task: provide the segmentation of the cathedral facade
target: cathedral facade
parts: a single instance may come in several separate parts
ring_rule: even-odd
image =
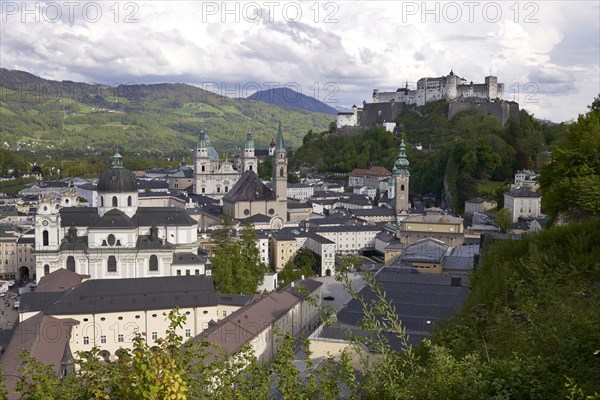
[[[166,276],[211,274],[206,268],[207,257],[198,252],[197,221],[190,217],[185,210],[175,207],[139,207],[137,183],[133,174],[122,166],[122,156],[117,153],[113,157],[112,167],[101,174],[98,184],[97,207],[62,207],[51,199],[41,199],[35,219],[36,275],[38,279],[61,268],[98,279],[157,277]]]
[[[193,158],[194,171],[193,186],[193,192],[199,194],[218,199],[220,199],[229,192],[245,171],[252,171],[257,172],[258,165],[258,161],[255,155],[255,148],[251,133],[248,133],[241,158],[240,167],[236,170],[231,162],[227,161],[220,161],[218,153],[210,144],[210,140],[205,132],[201,132],[199,141],[197,143]]]

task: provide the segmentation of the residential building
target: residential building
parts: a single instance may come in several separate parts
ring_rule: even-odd
[[[439,209],[428,209],[425,215],[409,215],[400,222],[397,235],[401,242],[407,244],[411,244],[428,237],[440,240],[446,244],[452,246],[458,246],[462,244],[464,240],[463,218],[443,215]]]
[[[527,219],[540,217],[541,213],[541,200],[542,196],[537,193],[525,188],[519,188],[506,193],[504,193],[504,208],[508,209],[512,217],[512,222],[517,222],[519,218],[523,218]]]
[[[320,308],[320,300],[322,296],[322,283],[309,279],[304,279],[293,283],[281,291],[272,293],[266,296],[257,296],[252,301],[208,329],[193,339],[218,345],[227,355],[231,355],[248,344],[260,363],[266,364],[271,361],[276,354],[281,344],[280,338],[284,335],[289,335],[294,338],[299,338],[302,334],[311,332],[319,324]],[[305,299],[309,296],[317,299],[316,303],[310,302]]]

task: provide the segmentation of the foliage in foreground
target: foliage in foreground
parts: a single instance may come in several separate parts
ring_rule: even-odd
[[[170,316],[171,326],[157,352],[148,348],[141,336],[136,339],[133,351],[124,351],[121,361],[104,365],[94,357],[81,360],[81,372],[60,382],[49,370],[24,355],[23,382],[19,389],[23,399],[123,399],[267,399],[272,398],[295,399],[541,399],[600,400],[600,339],[600,249],[597,245],[600,219],[545,231],[519,241],[500,241],[487,248],[482,265],[472,276],[472,292],[461,313],[422,344],[414,348],[410,345],[405,328],[398,319],[393,306],[371,275],[365,275],[366,284],[376,297],[368,302],[353,287],[345,271],[357,262],[349,256],[341,261],[338,278],[364,308],[363,327],[373,333],[368,339],[353,338],[355,350],[367,345],[379,354],[376,360],[362,359],[360,371],[354,370],[349,351],[342,353],[337,360],[328,357],[314,371],[307,342],[303,342],[308,367],[306,375],[299,374],[294,364],[295,340],[283,335],[279,354],[270,366],[260,365],[248,347],[232,357],[216,352],[206,343],[188,341],[183,345],[184,351],[178,351],[182,338],[175,333],[184,317],[173,311]],[[387,343],[386,336],[392,334],[401,339],[406,351],[397,354]]]

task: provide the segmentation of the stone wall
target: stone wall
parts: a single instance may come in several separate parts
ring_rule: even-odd
[[[465,101],[463,102],[453,102],[449,103],[448,118],[450,120],[457,114],[462,111],[473,110],[488,114],[496,117],[503,126],[507,122],[510,117],[519,118],[519,107],[518,103],[509,101],[495,102]]]

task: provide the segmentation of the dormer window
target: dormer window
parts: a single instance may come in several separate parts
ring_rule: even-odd
[[[107,239],[107,241],[108,245],[113,246],[115,245],[116,239],[114,235],[112,234],[110,234]]]

